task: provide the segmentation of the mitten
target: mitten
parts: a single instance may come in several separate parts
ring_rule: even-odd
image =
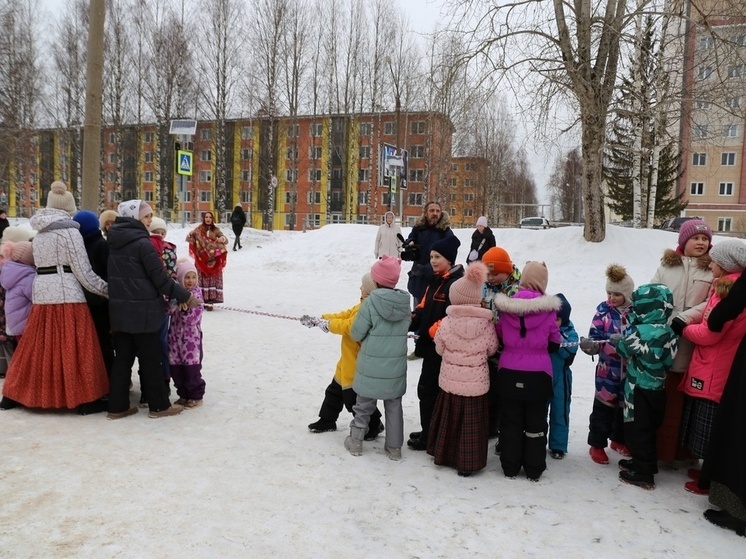
[[[670,326],[674,332],[677,336],[681,336],[684,330],[687,325],[687,323],[679,317],[675,317],[672,321]]]
[[[319,320],[317,324],[318,327],[325,333],[329,333],[329,321],[327,320]]]
[[[622,334],[618,333],[613,333],[615,334],[611,334],[609,338],[608,343],[614,347],[616,347],[620,340],[622,340],[624,336]]]
[[[599,353],[599,349],[598,345],[593,340],[589,338],[581,337],[579,347],[582,351],[588,355],[595,355]]]
[[[319,319],[315,317],[313,317],[309,315],[303,315],[300,319],[301,324],[309,328],[311,328],[317,325],[319,321]]]

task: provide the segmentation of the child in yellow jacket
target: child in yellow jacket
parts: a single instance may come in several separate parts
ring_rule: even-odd
[[[336,421],[344,406],[352,414],[357,395],[352,388],[360,344],[351,338],[349,334],[363,300],[377,287],[370,274],[366,273],[362,278],[360,302],[351,308],[335,313],[329,313],[321,315],[320,319],[304,316],[300,322],[309,327],[316,326],[325,332],[330,332],[341,336],[341,355],[336,367],[334,377],[326,389],[324,398],[319,413],[319,420],[308,425],[309,430],[314,433],[336,431]],[[368,431],[364,440],[374,440],[384,429],[381,419],[381,413],[377,408],[371,418]]]

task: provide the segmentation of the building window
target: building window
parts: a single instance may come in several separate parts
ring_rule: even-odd
[[[711,36],[703,36],[699,38],[699,50],[708,50],[714,48],[714,38]]]
[[[474,186],[474,179],[465,179],[464,182],[464,186],[466,187],[473,188]]]
[[[358,215],[356,221],[357,224],[368,224],[368,219],[366,215]]]
[[[464,193],[463,196],[463,198],[465,202],[473,202],[474,200],[474,194],[472,193]]]
[[[243,191],[240,193],[241,197],[241,201],[243,204],[247,204],[251,202],[251,192],[249,191]]]
[[[718,229],[717,227],[718,232],[730,232],[732,229],[732,218],[728,217],[724,217],[722,218],[718,218]]]
[[[252,159],[252,150],[247,148],[243,149],[242,150],[241,155],[241,159],[245,161],[251,161]]]
[[[316,227],[320,226],[321,217],[320,214],[308,214],[307,218],[306,220],[308,224]]]
[[[727,98],[726,103],[727,107],[731,109],[740,109],[742,105],[742,97],[740,96],[735,96]]]
[[[736,35],[733,40],[734,45],[739,46],[746,46],[746,34],[739,34],[741,35]]]
[[[321,181],[322,173],[321,169],[309,169],[308,172],[308,178],[309,182],[317,182]]]
[[[743,71],[744,67],[743,64],[736,64],[734,65],[729,65],[727,75],[728,78],[739,78],[743,76]]]
[[[211,192],[209,191],[201,191],[199,192],[200,198],[200,202],[210,203],[211,199]]]
[[[695,124],[693,128],[694,136],[698,138],[706,138],[708,134],[708,124]]]
[[[719,185],[719,196],[733,196],[733,182],[721,182]]]
[[[298,173],[297,169],[287,169],[286,172],[286,176],[285,180],[290,183],[295,182],[297,181]]]
[[[739,133],[739,129],[738,125],[734,124],[727,124],[729,125],[724,125],[723,130],[723,136],[728,137],[738,137]]]
[[[368,201],[368,192],[358,192],[357,199],[358,206],[359,205],[367,205]]]
[[[697,109],[709,109],[711,104],[708,97],[703,96],[697,98],[695,105]]]
[[[372,132],[372,124],[370,123],[360,123],[359,126],[359,135],[364,136],[370,136]]]
[[[323,132],[323,123],[314,123],[310,125],[310,135],[315,137],[322,136]]]
[[[370,146],[360,146],[359,149],[359,159],[370,159]]]
[[[287,137],[297,137],[299,134],[299,125],[297,124],[292,124],[287,126]]]
[[[424,156],[424,146],[422,145],[415,145],[410,147],[409,154],[410,158],[423,158]]]
[[[697,196],[704,195],[705,185],[703,182],[692,182],[690,186],[690,195]]]
[[[426,129],[426,125],[425,121],[414,121],[410,123],[410,131],[412,135],[418,135],[425,134]]]
[[[292,161],[293,161],[297,160],[298,156],[298,149],[293,147],[289,147],[291,148],[287,148],[286,155],[286,159]]]
[[[210,128],[202,128],[200,132],[200,136],[201,140],[211,140],[212,136],[212,129]]]
[[[473,217],[474,213],[473,209],[467,208],[465,210],[464,208],[463,215],[465,217]]]
[[[358,172],[358,181],[361,182],[366,182],[370,180],[370,170],[366,168],[367,169],[359,169]]]
[[[110,153],[108,158],[109,162],[109,163],[113,164],[116,163],[117,159],[116,153]]]
[[[314,193],[308,192],[307,195],[307,203],[310,204],[316,204],[316,205],[321,203],[321,192],[319,191],[312,192]],[[313,193],[313,197],[312,199],[312,195]]]
[[[210,161],[211,159],[211,150],[201,150],[201,155],[200,153],[201,161]]]
[[[699,80],[708,80],[711,78],[713,71],[713,66],[699,66],[697,76]]]
[[[449,196],[449,200],[450,202],[454,202],[457,200],[458,196],[457,194],[452,192]]]
[[[144,142],[147,143],[152,143],[154,140],[154,133],[152,132],[146,132],[144,135]]]
[[[393,135],[394,133],[394,123],[392,122],[385,122],[384,125],[384,135]]]
[[[317,160],[322,158],[322,147],[320,146],[310,146],[308,151],[308,155],[309,159],[315,159]]]
[[[451,170],[453,171],[457,171],[458,169],[458,164],[454,163],[452,163],[451,166]]]
[[[144,192],[144,196],[143,200],[147,202],[152,202],[154,199],[154,192],[151,190],[145,190]]]
[[[424,180],[424,170],[422,169],[410,169],[409,172],[409,180],[412,182],[423,182]]]
[[[245,169],[241,171],[241,180],[244,182],[250,182],[252,174],[251,175],[251,170],[247,169]]]
[[[706,165],[706,153],[695,153],[693,154],[692,165],[695,166],[702,166]]]
[[[450,186],[452,187],[456,187],[457,185],[457,179],[455,178],[451,178],[449,182]]]
[[[736,153],[734,152],[722,152],[721,155],[721,166],[735,166]]]
[[[390,202],[391,198],[389,192],[385,192],[382,194],[382,198],[381,202],[383,206],[390,207]]]
[[[200,171],[200,182],[210,182],[212,181],[212,177],[211,172],[210,170],[202,170],[204,171]]]
[[[189,190],[187,190],[184,194],[184,201],[187,202],[191,202],[192,200],[192,192]]]
[[[253,132],[252,127],[248,126],[242,126],[241,131],[241,138],[245,140],[247,139],[251,139],[253,136]]]
[[[471,172],[475,170],[476,167],[474,163],[466,163],[465,166],[465,171]]]
[[[144,173],[144,182],[151,183],[153,182],[153,172],[151,171],[147,171],[145,172]]]
[[[294,200],[297,200],[297,193],[291,192],[285,192],[285,204],[292,204]]]
[[[411,206],[423,206],[423,193],[415,193],[411,192],[413,193],[408,193],[408,204]]]

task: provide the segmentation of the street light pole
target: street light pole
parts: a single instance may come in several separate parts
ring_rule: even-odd
[[[399,81],[394,72],[391,61],[391,57],[387,55],[385,59],[391,73],[395,91],[395,116],[396,138],[396,143],[397,153],[402,155],[401,140],[400,114],[401,110],[400,96]],[[398,176],[391,177],[391,184],[396,186],[400,196],[399,211],[400,223],[403,223],[403,196],[401,193],[401,185],[398,184]],[[390,191],[389,208],[391,211],[394,194]]]

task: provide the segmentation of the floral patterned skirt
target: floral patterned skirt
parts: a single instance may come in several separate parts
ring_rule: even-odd
[[[215,275],[206,275],[198,271],[198,281],[199,285],[202,290],[203,299],[205,304],[222,303],[224,302],[223,295],[223,278],[222,271]]]
[[[73,409],[81,404],[94,401],[108,394],[109,384],[93,320],[85,303],[32,305],[25,331],[11,361],[2,390],[4,396],[32,408],[64,408]]]

